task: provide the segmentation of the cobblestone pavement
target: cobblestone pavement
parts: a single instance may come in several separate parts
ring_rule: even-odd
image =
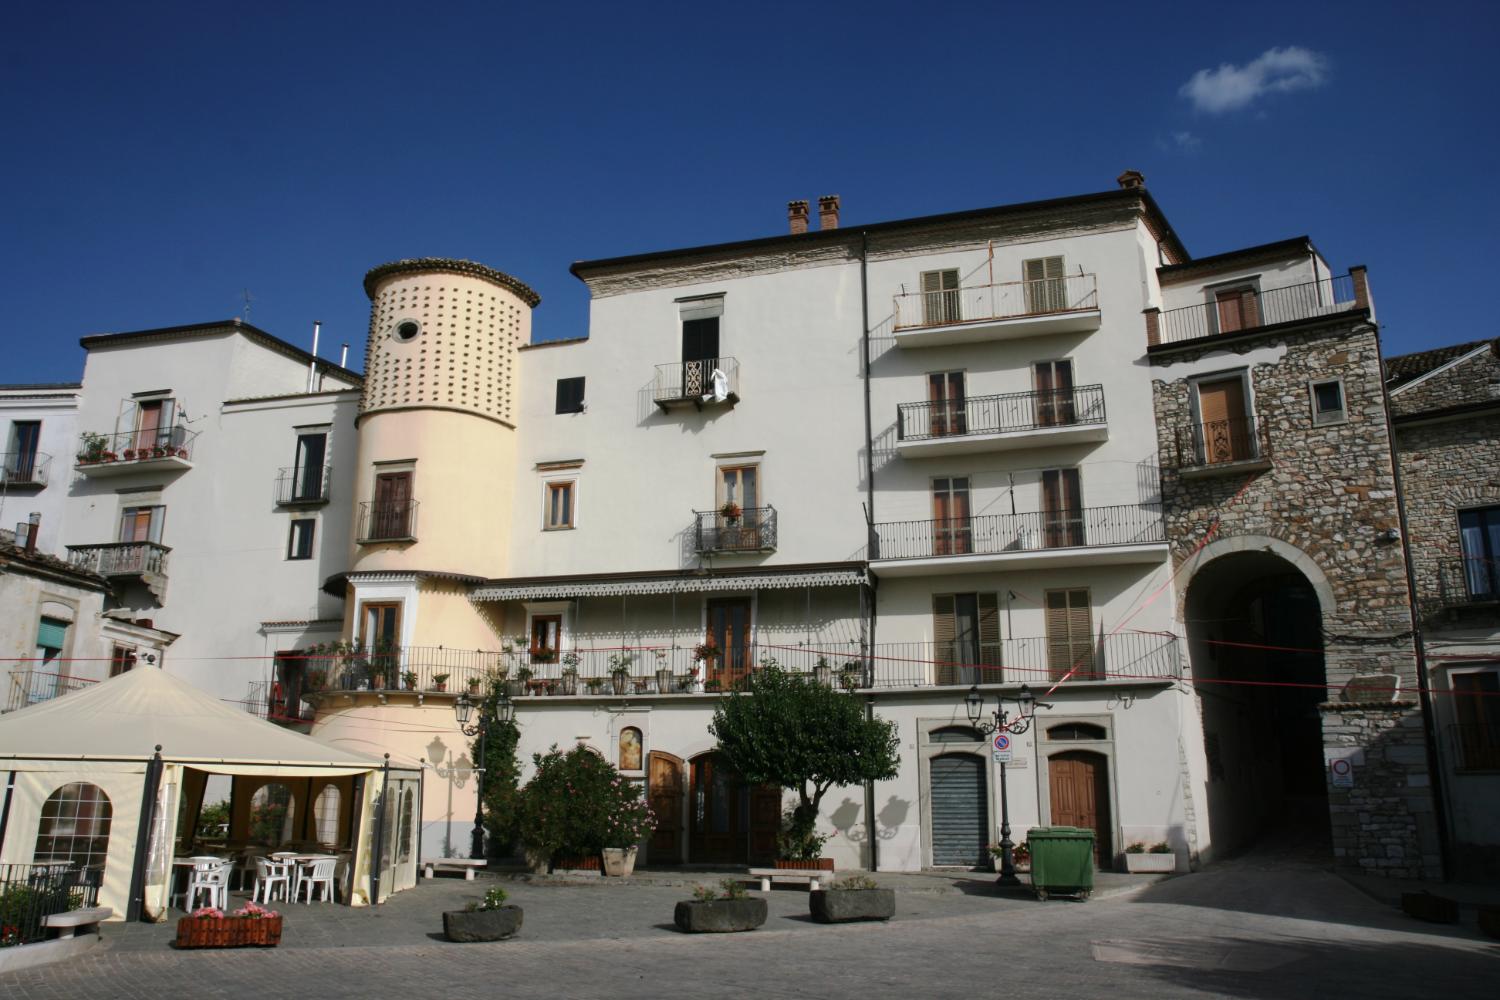
[[[1080,904],[998,895],[983,881],[948,880],[953,892],[899,888],[898,918],[890,924],[821,926],[807,920],[806,892],[779,890],[770,895],[770,919],[760,931],[735,935],[681,935],[670,924],[672,904],[686,895],[682,886],[504,883],[527,916],[520,936],[509,942],[458,946],[441,941],[439,913],[478,896],[490,882],[447,880],[421,885],[374,909],[290,906],[281,948],[177,952],[169,947],[171,926],[108,926],[105,947],[74,961],[0,977],[0,998],[358,998],[701,997],[708,994],[766,997],[1195,997],[1489,997],[1500,974],[1500,947],[1467,931],[1415,923],[1326,872],[1227,867]]]

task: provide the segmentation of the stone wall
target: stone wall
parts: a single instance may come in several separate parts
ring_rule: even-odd
[[[1448,369],[1393,391],[1391,398],[1392,412],[1396,417],[1450,407],[1500,401],[1500,340],[1496,340],[1485,351]]]

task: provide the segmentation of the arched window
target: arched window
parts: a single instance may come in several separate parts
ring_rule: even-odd
[[[947,726],[931,731],[928,736],[928,742],[935,743],[967,743],[984,742],[985,736],[973,727],[957,725],[958,726]]]
[[[285,783],[273,782],[260,787],[251,797],[249,831],[252,842],[273,846],[278,846],[291,839],[294,820],[294,803],[290,789]]]
[[[1069,722],[1050,727],[1047,731],[1048,739],[1054,741],[1095,740],[1102,740],[1107,739],[1106,730],[1101,726],[1080,722]]]
[[[99,787],[89,783],[75,782],[58,787],[44,802],[33,859],[34,863],[72,863],[102,874],[106,860],[111,823],[112,807],[108,797]]]
[[[398,831],[399,859],[402,864],[411,859],[413,850],[414,804],[414,792],[413,788],[407,788],[402,795],[400,810],[400,825]]]
[[[337,786],[328,783],[323,788],[314,803],[313,814],[317,840],[321,844],[332,846],[338,844],[339,834],[340,792]]]

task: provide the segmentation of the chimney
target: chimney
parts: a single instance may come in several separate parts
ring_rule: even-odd
[[[806,233],[808,229],[809,217],[809,203],[805,200],[797,200],[788,202],[788,216],[790,233],[794,235]]]
[[[820,230],[830,230],[839,228],[839,218],[840,198],[837,194],[819,197]]]
[[[24,551],[29,554],[35,554],[38,539],[41,516],[40,512],[33,512],[28,516],[26,540],[24,546]]]
[[[1145,186],[1145,180],[1143,174],[1135,170],[1126,170],[1117,178],[1117,182],[1120,188],[1128,190],[1142,188]]]

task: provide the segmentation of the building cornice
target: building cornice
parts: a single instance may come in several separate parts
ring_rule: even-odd
[[[314,355],[236,317],[225,320],[125,332],[89,335],[80,339],[80,345],[86,350],[124,346],[133,344],[216,336],[237,333],[258,344],[304,364],[316,363],[318,371],[350,381],[356,388],[364,384],[362,375]]]
[[[367,296],[373,299],[380,283],[389,278],[409,274],[434,273],[450,273],[483,279],[511,291],[534,309],[540,302],[540,296],[528,286],[513,276],[479,263],[467,260],[431,257],[398,260],[377,266],[366,273],[363,284]]]

